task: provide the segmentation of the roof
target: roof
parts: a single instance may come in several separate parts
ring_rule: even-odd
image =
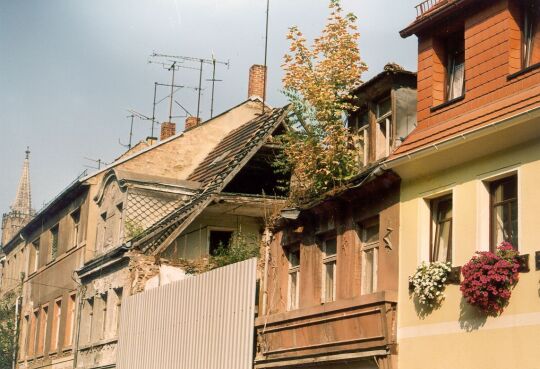
[[[404,76],[408,77],[410,76],[414,77],[416,82],[416,72],[412,72],[404,69],[396,63],[387,63],[384,67],[383,71],[379,73],[364,83],[353,89],[352,94],[357,94],[365,90],[378,83],[387,77],[392,76]]]
[[[191,222],[197,216],[204,210],[239,171],[255,154],[275,130],[285,119],[289,111],[288,107],[270,110],[233,131],[225,137],[192,174],[188,179],[202,181],[205,187],[200,190],[190,199],[179,208],[146,230],[140,235],[131,240],[131,246],[140,248],[145,252],[149,250],[154,254],[159,253],[173,241]]]
[[[477,0],[427,0],[421,2],[416,6],[418,14],[417,18],[413,22],[400,32],[401,37],[405,38],[417,33],[427,27],[431,26],[444,19],[451,13]]]
[[[180,179],[162,176],[145,174],[146,173],[135,172],[119,169],[113,169],[117,179],[122,182],[130,182],[143,183],[165,185],[184,188],[195,189],[199,188],[201,184],[197,182],[188,180],[182,180]]]
[[[471,109],[464,114],[444,120],[434,121],[430,124],[420,124],[410,133],[399,147],[394,151],[389,160],[395,159],[398,157],[408,155],[425,147],[429,146],[433,146],[457,137],[462,136],[470,132],[532,109],[540,107],[540,85],[535,87],[526,89],[498,100],[494,100],[475,109]]]

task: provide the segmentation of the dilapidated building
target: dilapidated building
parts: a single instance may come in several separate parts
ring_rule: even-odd
[[[359,174],[345,186],[296,208],[283,210],[280,218],[273,229],[274,234],[267,247],[264,263],[264,271],[258,317],[256,321],[257,345],[255,368],[296,368],[316,366],[322,368],[397,368],[396,320],[398,277],[399,227],[399,197],[400,179],[395,173],[381,169],[381,163],[401,142],[415,126],[416,86],[415,74],[394,66],[387,66],[384,71],[354,91],[355,101],[360,109],[349,116],[349,126],[363,135],[364,164]]]

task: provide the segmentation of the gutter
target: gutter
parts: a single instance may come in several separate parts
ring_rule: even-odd
[[[425,25],[431,21],[435,21],[446,16],[448,12],[452,10],[457,6],[463,4],[466,0],[457,0],[448,4],[444,7],[438,10],[436,10],[432,13],[425,16],[421,16],[417,21],[415,21],[410,25],[401,31],[399,33],[402,38],[406,38],[418,32]]]
[[[431,144],[425,147],[420,148],[382,163],[382,167],[386,170],[395,168],[401,165],[438,151],[448,149],[457,145],[466,140],[473,140],[504,129],[513,124],[517,124],[516,119],[526,117],[532,119],[536,117],[540,117],[540,107],[536,107],[503,119],[475,129],[458,135],[441,142]]]

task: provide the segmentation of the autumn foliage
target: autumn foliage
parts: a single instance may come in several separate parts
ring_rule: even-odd
[[[339,1],[331,0],[329,7],[331,13],[320,37],[316,38],[309,48],[306,39],[297,27],[290,27],[287,37],[290,41],[290,52],[285,55],[283,67],[285,72],[283,80],[284,91],[292,106],[293,113],[290,120],[292,129],[283,138],[284,152],[276,164],[279,170],[288,171],[292,174],[291,187],[291,198],[298,202],[305,200],[338,186],[351,177],[358,173],[362,159],[356,145],[359,138],[347,129],[344,119],[344,112],[356,110],[351,101],[351,90],[359,84],[361,74],[368,68],[361,60],[358,45],[359,34],[355,25],[356,17],[352,14],[344,14]]]

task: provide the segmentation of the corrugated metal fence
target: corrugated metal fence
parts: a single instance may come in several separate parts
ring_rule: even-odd
[[[117,369],[149,369],[153,368],[196,369],[252,369],[254,319],[256,280],[256,258],[245,261],[231,265],[129,297],[123,302],[121,316],[117,363]]]

